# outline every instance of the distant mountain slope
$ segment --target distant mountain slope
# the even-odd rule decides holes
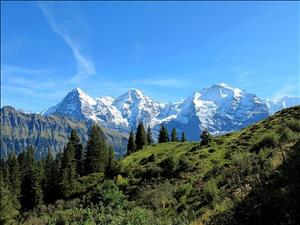
[[[176,103],[160,103],[143,94],[140,90],[131,89],[124,94],[115,99],[111,97],[99,97],[94,99],[78,88],[71,90],[61,102],[45,111],[43,114],[48,115],[57,114],[70,117],[81,120],[90,120],[99,122],[102,126],[126,132],[136,128],[138,122],[142,121],[146,126],[150,125],[154,130],[155,135],[161,123],[165,123],[169,129],[176,127],[178,132],[185,131],[189,140],[197,140],[200,132],[204,129],[208,129],[213,134],[220,134],[229,132],[240,129],[267,117],[275,112],[284,108],[293,106],[299,104],[299,100],[287,97],[283,100],[279,102],[266,101],[259,98],[254,94],[248,93],[237,88],[232,87],[227,84],[222,83],[213,85],[196,92],[184,100]]]
[[[85,142],[87,141],[87,136],[90,125],[83,121],[75,120],[71,118],[58,116],[59,115],[44,116],[36,114],[26,114],[16,110],[12,107],[7,106],[1,108],[1,157],[5,156],[10,151],[14,151],[18,153],[23,150],[32,145],[36,148],[38,157],[44,154],[49,148],[56,152],[62,150],[72,129],[76,129],[81,139]],[[107,128],[102,128],[107,138],[109,144],[114,146],[116,154],[124,154],[127,139],[126,135],[117,132]]]

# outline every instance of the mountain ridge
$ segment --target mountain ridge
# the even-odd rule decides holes
[[[138,122],[142,122],[147,126],[151,126],[154,130],[154,135],[157,135],[160,124],[165,123],[168,128],[176,127],[179,132],[185,131],[189,139],[194,140],[198,139],[198,135],[202,130],[207,129],[213,134],[221,134],[240,129],[250,124],[267,117],[284,108],[300,104],[300,98],[296,98],[292,101],[285,100],[284,104],[267,100],[262,99],[253,94],[231,86],[224,83],[219,83],[195,92],[191,95],[182,101],[173,103],[162,103],[154,100],[150,97],[144,95],[142,91],[132,88],[125,93],[116,98],[108,97],[100,97],[92,98],[79,88],[74,89],[66,95],[61,102],[45,111],[42,115],[58,114],[75,118],[96,121],[106,127],[127,133],[132,129],[137,127]]]

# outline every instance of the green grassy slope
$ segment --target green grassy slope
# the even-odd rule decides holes
[[[48,224],[75,224],[79,221],[83,224],[131,224],[169,225],[173,224],[212,225],[228,224],[233,225],[241,225],[300,224],[300,199],[300,105],[282,111],[256,124],[237,132],[215,137],[205,147],[196,142],[153,144],[120,160],[114,182],[123,193],[126,200],[126,204],[119,197],[119,191],[109,192],[109,204],[104,206],[88,205],[90,193],[97,190],[96,186],[105,183],[102,174],[93,174],[79,179],[80,186],[74,193],[74,198],[66,200],[63,206],[57,206],[46,212],[39,214],[39,220],[48,221],[60,221],[60,223],[53,222]],[[33,224],[30,221],[24,224]],[[78,207],[83,204],[83,208]]]
[[[197,218],[195,224],[208,223],[218,215],[222,214],[228,216],[232,214],[236,206],[246,198],[250,192],[258,186],[264,183],[267,178],[273,174],[278,172],[282,167],[284,162],[288,158],[291,151],[296,151],[294,146],[296,141],[299,139],[300,107],[296,106],[282,111],[254,125],[248,127],[240,131],[216,137],[214,137],[212,142],[206,146],[200,146],[199,143],[174,143],[156,144],[148,147],[127,157],[121,161],[121,167],[124,172],[130,175],[133,174],[136,183],[132,184],[138,186],[142,185],[141,177],[150,170],[160,165],[163,160],[171,156],[175,158],[175,162],[180,164],[180,160],[189,166],[184,171],[174,172],[168,177],[174,189],[173,194],[187,187],[184,194],[177,196],[175,206],[177,212],[184,212],[191,218]],[[288,133],[288,137],[280,137],[284,140],[279,140],[282,130]],[[128,188],[129,195],[134,195],[140,191],[133,191]],[[268,143],[268,139],[277,143],[273,144]],[[228,215],[224,213],[228,210]]]

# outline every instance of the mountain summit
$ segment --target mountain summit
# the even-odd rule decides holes
[[[220,83],[193,93],[192,95],[182,101],[174,103],[160,103],[145,95],[139,90],[132,88],[122,95],[116,98],[108,97],[102,97],[92,98],[79,88],[74,89],[66,95],[61,102],[45,111],[42,115],[48,115],[57,114],[74,118],[80,120],[91,120],[99,123],[105,127],[127,132],[137,127],[138,122],[142,121],[146,126],[150,125],[154,129],[154,133],[162,122],[169,128],[176,127],[179,131],[185,131],[189,139],[199,139],[198,135],[203,129],[207,129],[214,134],[220,134],[240,129],[267,117],[275,112],[287,107],[300,104],[300,98],[285,98],[277,102],[270,101],[261,99],[254,94],[249,93],[224,83]]]

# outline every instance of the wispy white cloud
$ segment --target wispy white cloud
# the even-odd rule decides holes
[[[77,73],[71,77],[70,81],[74,84],[78,84],[81,81],[91,76],[96,74],[96,69],[93,61],[88,55],[83,53],[84,48],[87,43],[86,37],[88,36],[88,26],[80,9],[78,3],[74,2],[63,5],[59,1],[58,3],[50,2],[39,2],[40,7],[54,32],[60,35],[70,47],[75,58],[77,63]]]
[[[58,82],[52,79],[52,72],[57,72],[49,69],[36,69],[21,67],[19,66],[7,65],[3,64],[5,65],[1,65],[1,105],[11,104],[17,107],[19,107],[36,112],[40,111],[42,108],[46,108],[56,103],[58,99],[62,98],[65,94],[71,87],[66,80],[61,80]]]
[[[12,74],[22,74],[31,75],[35,75],[39,76],[40,75],[44,75],[49,74],[54,72],[54,70],[50,69],[36,69],[20,67],[21,66],[10,65],[2,64],[1,67],[1,74],[11,75]]]

